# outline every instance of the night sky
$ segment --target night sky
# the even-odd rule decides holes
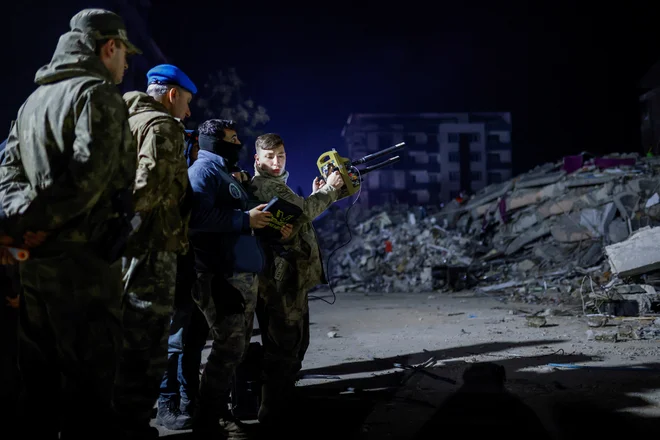
[[[595,2],[592,9],[555,1],[527,7],[505,2],[472,2],[459,7],[453,2],[433,2],[433,7],[412,3],[362,2],[363,7],[339,2],[283,6],[278,2],[217,2],[190,0],[175,3],[154,0],[150,21],[152,35],[165,54],[201,84],[210,70],[236,67],[253,99],[267,108],[272,120],[263,129],[282,134],[287,147],[292,186],[310,190],[317,157],[330,148],[346,151],[339,133],[351,112],[415,112],[512,111],[514,173],[520,173],[536,165],[582,151],[596,153],[640,151],[638,81],[660,56],[660,30],[651,11],[617,4],[617,8],[604,9]],[[38,7],[46,2],[28,1],[9,7],[9,40],[2,46],[4,99],[0,114],[0,127],[7,126],[24,100],[34,88],[33,73],[49,60],[60,33],[65,32],[72,9],[60,6]],[[227,6],[208,6],[216,2]]]

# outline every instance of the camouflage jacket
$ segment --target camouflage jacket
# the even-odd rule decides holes
[[[141,92],[129,92],[124,95],[124,100],[128,106],[130,127],[137,142],[138,148],[134,196],[135,210],[141,215],[142,224],[133,236],[129,248],[128,255],[138,255],[148,250],[184,253],[188,250],[189,195],[188,166],[184,155],[185,145],[185,126],[171,115],[164,106],[145,93]]]
[[[10,131],[0,171],[0,203],[8,219],[8,231],[19,243],[24,231],[47,231],[50,235],[48,240],[32,253],[37,253],[51,247],[61,249],[73,243],[99,243],[107,238],[109,226],[118,216],[117,209],[112,200],[117,193],[132,186],[135,174],[135,144],[129,128],[127,111],[117,87],[113,82],[110,73],[94,53],[94,43],[78,31],[62,35],[50,63],[36,72],[35,81],[39,86],[27,99],[21,107]]]
[[[273,252],[272,267],[268,268],[260,278],[260,283],[268,282],[274,279],[280,281],[280,273],[284,271],[283,281],[275,283],[281,288],[301,292],[306,292],[316,285],[326,282],[318,242],[312,221],[322,213],[338,199],[339,191],[327,185],[306,198],[300,196],[287,186],[288,172],[278,177],[269,176],[261,173],[255,166],[255,174],[251,183],[252,195],[265,204],[275,196],[299,206],[303,211],[301,217],[294,223],[292,235],[286,240],[281,241],[283,252]],[[273,278],[277,272],[277,277]]]

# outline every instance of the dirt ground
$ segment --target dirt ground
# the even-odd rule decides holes
[[[636,340],[613,342],[591,340],[587,337],[588,325],[579,308],[550,308],[538,305],[508,303],[498,298],[471,294],[374,294],[340,293],[334,305],[311,299],[311,341],[298,386],[302,429],[310,433],[306,438],[412,439],[441,403],[461,386],[463,370],[476,363],[494,362],[506,369],[506,389],[535,411],[551,438],[564,439],[595,435],[601,439],[655,432],[660,428],[660,346],[657,340]],[[497,403],[490,404],[483,396],[468,400],[481,403],[458,408],[460,414],[476,418],[498,414],[491,434],[508,436],[518,428],[515,410],[508,412]],[[527,315],[545,309],[547,324],[540,328],[528,326]],[[477,432],[468,422],[462,431],[461,438],[473,438],[469,432]],[[426,373],[400,367],[426,363]],[[323,292],[315,294],[329,300],[332,295]],[[162,430],[161,435],[175,434]]]

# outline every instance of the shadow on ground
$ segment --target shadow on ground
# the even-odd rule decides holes
[[[343,375],[361,373],[372,373],[371,377],[340,380],[322,384],[300,387],[299,419],[310,438],[387,438],[364,423],[379,410],[392,426],[406,423],[413,427],[405,435],[400,433],[390,438],[446,438],[447,432],[460,432],[461,439],[482,438],[486,435],[503,435],[510,439],[582,439],[589,437],[602,439],[631,437],[660,432],[660,419],[655,416],[643,417],[640,412],[655,406],[639,394],[660,389],[660,364],[645,364],[633,367],[607,368],[551,368],[549,364],[574,365],[599,359],[580,354],[566,354],[554,351],[551,345],[562,342],[553,339],[521,342],[497,342],[396,356],[391,358],[349,363],[303,371],[303,374]],[[455,385],[426,376],[412,396],[401,394],[403,380],[411,380],[411,370],[391,373],[394,364],[419,364],[433,356],[438,360],[487,354],[523,346],[537,346],[550,353],[537,356],[521,357],[494,362],[505,370],[506,378],[503,389],[478,382],[467,389],[462,375],[474,363],[458,362],[427,370],[439,376],[456,380]],[[441,423],[431,430],[420,431],[425,423],[432,427],[431,418]],[[539,424],[531,422],[530,413],[538,415]],[[420,418],[417,424],[409,422],[416,417]]]
[[[348,363],[303,371],[302,374],[344,375],[370,372],[368,377],[348,378],[308,386],[302,380],[298,387],[298,402],[294,410],[296,423],[288,438],[323,439],[444,439],[451,433],[459,433],[461,440],[500,436],[510,439],[540,440],[549,439],[599,439],[640,438],[644,435],[660,432],[660,418],[653,416],[643,417],[638,413],[655,406],[639,394],[660,388],[660,364],[639,365],[636,370],[630,367],[614,368],[550,368],[548,364],[573,365],[599,359],[580,354],[566,354],[552,349],[552,345],[564,341],[549,340],[519,342],[497,342],[409,354],[390,358]],[[456,381],[454,385],[408,369],[392,372],[393,364],[421,364],[433,356],[438,360],[484,355],[524,346],[535,346],[549,354],[482,363],[455,361],[426,371]],[[502,367],[505,375],[504,387],[497,387],[487,380],[478,379],[469,386],[463,379],[466,370],[483,368],[491,372],[493,364]],[[178,433],[170,437],[182,440],[190,438],[190,433]],[[625,411],[632,408],[639,410],[636,414]],[[270,438],[267,432],[258,438]],[[412,393],[401,392],[410,388]]]

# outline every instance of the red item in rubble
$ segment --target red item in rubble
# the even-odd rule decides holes
[[[582,155],[576,155],[572,156],[565,156],[563,159],[563,170],[570,174],[571,173],[579,169],[583,166],[584,160]]]
[[[508,221],[508,215],[506,207],[506,200],[504,195],[500,200],[498,204],[499,211],[501,219],[503,223],[507,223]]]
[[[635,162],[635,158],[594,158],[594,165],[601,169],[603,169],[620,166],[634,166],[636,161]]]
[[[387,253],[391,253],[392,251],[392,243],[388,240],[389,241],[385,241],[385,252]]]

